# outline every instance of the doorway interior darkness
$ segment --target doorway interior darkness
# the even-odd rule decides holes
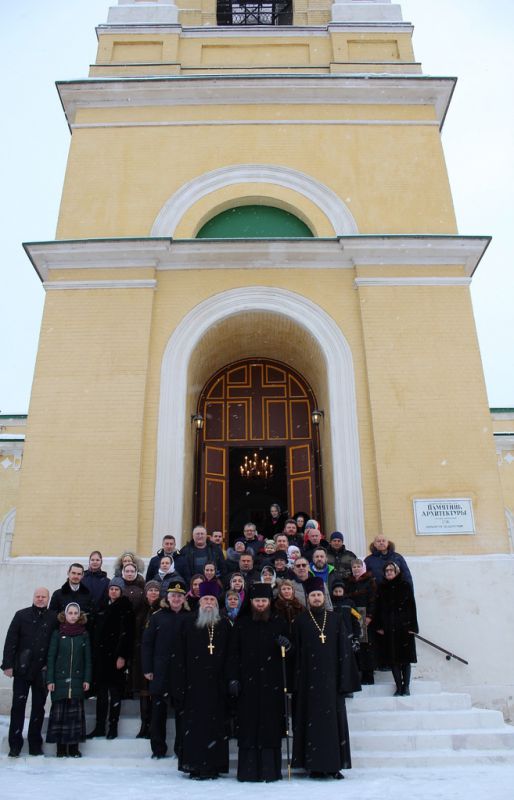
[[[235,538],[242,535],[244,524],[251,521],[256,524],[258,531],[262,532],[263,527],[268,518],[270,505],[275,502],[279,504],[284,511],[287,507],[287,480],[286,447],[262,447],[250,449],[246,447],[229,447],[229,541],[232,546]],[[263,459],[267,457],[273,466],[273,475],[269,479],[257,478],[245,478],[241,476],[240,467],[245,457],[252,458],[255,452]]]

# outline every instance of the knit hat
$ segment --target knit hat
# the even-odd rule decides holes
[[[199,590],[199,594],[200,598],[207,596],[212,596],[218,599],[221,592],[221,588],[217,580],[206,580],[200,584]]]
[[[344,537],[342,533],[338,531],[336,531],[332,533],[329,540],[338,539],[344,542]]]
[[[310,529],[320,530],[319,529],[319,525],[317,521],[312,519],[309,519],[305,524],[305,530]]]
[[[303,584],[304,589],[306,596],[312,592],[316,591],[320,591],[324,593],[324,582],[322,578],[316,577],[309,577]]]
[[[262,598],[272,600],[273,592],[271,584],[265,583],[256,582],[251,585],[249,594],[250,600]]]
[[[109,584],[109,588],[113,586],[117,587],[121,589],[122,591],[125,586],[125,584],[122,578],[118,577],[115,577],[110,580]]]
[[[153,580],[149,580],[145,585],[144,590],[145,595],[149,589],[155,589],[159,591],[160,593],[161,588],[161,584],[157,581]]]

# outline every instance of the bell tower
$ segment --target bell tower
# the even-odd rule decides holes
[[[208,497],[219,478],[198,461],[199,439],[191,420],[201,409],[202,387],[237,364],[280,363],[284,375],[299,375],[323,413],[317,430],[318,464],[315,471],[306,454],[291,465],[288,486],[316,486],[301,498],[323,517],[326,530],[344,530],[349,547],[363,555],[377,530],[392,536],[401,552],[421,557],[441,552],[466,555],[506,551],[507,539],[487,403],[469,293],[469,281],[489,242],[487,237],[458,235],[440,134],[456,79],[424,75],[412,49],[412,25],[403,20],[400,6],[391,2],[310,0],[118,0],[97,29],[98,51],[87,78],[57,83],[72,137],[55,242],[26,243],[27,253],[42,278],[47,294],[29,420],[13,548],[15,555],[73,554],[88,548],[95,530],[107,552],[152,552],[166,531],[187,539],[198,508],[192,498]],[[435,525],[430,536],[420,534],[417,502],[450,503],[463,500],[470,513],[462,537]],[[263,420],[273,419],[284,449],[295,441],[295,397],[284,383],[284,405],[266,406],[268,384],[261,392]],[[224,447],[216,443],[214,420],[205,420],[209,447],[233,451],[242,423],[226,395],[219,427]],[[250,432],[255,405],[255,397],[245,411]],[[209,487],[195,485],[208,472]]]

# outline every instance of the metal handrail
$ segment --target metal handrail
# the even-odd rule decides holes
[[[418,639],[422,641],[432,647],[444,653],[447,661],[450,661],[452,658],[466,665],[470,664],[468,661],[455,654],[448,650],[436,644],[430,640],[413,631],[408,631]]]

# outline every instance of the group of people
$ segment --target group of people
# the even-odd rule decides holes
[[[336,531],[326,540],[315,521],[304,515],[281,519],[274,505],[269,528],[260,536],[252,522],[245,525],[242,535],[224,552],[222,533],[195,526],[191,540],[178,552],[174,536],[164,536],[161,548],[149,562],[145,577],[143,562],[133,553],[125,552],[117,559],[112,579],[103,571],[100,551],[92,552],[86,571],[80,563],[70,565],[65,583],[50,596],[46,588],[35,589],[32,606],[16,613],[7,633],[1,669],[14,680],[8,755],[18,757],[23,745],[23,725],[28,692],[32,691],[32,707],[27,736],[30,755],[42,755],[42,727],[47,691],[52,694],[46,741],[57,745],[57,757],[80,757],[79,743],[88,738],[116,739],[123,698],[140,698],[141,727],[137,737],[149,739],[153,759],[167,756],[167,717],[172,708],[175,716],[175,750],[179,769],[194,779],[213,779],[228,771],[229,738],[238,739],[237,778],[242,781],[275,781],[281,778],[282,738],[293,734],[291,767],[305,770],[311,777],[343,778],[340,770],[352,767],[345,700],[366,683],[372,683],[376,667],[392,669],[398,695],[409,693],[410,665],[415,659],[416,610],[410,573],[404,559],[384,536],[376,537],[364,562],[344,546],[344,536]],[[86,732],[83,699],[96,697],[96,720],[92,731]]]

